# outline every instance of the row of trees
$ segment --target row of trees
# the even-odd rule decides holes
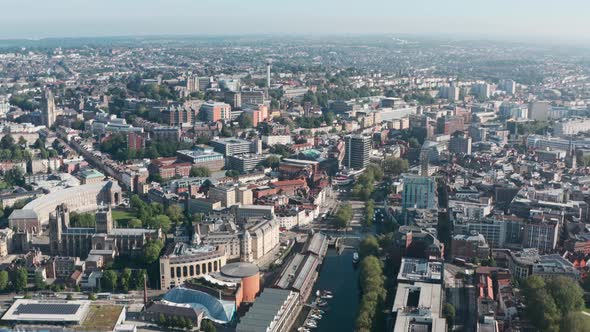
[[[32,159],[32,155],[30,151],[26,150],[27,142],[21,135],[17,143],[9,133],[0,139],[0,161],[28,161]],[[57,152],[53,151],[55,154]]]
[[[343,204],[342,204],[334,216],[333,222],[335,227],[340,228],[338,229],[343,229],[348,227],[353,215],[353,212],[351,204],[347,203]]]
[[[378,258],[372,254],[362,259],[360,266],[360,282],[362,294],[358,316],[357,315],[355,330],[361,332],[377,331],[382,330],[383,315],[382,311],[386,298],[386,290],[384,286],[385,281],[382,264]]]
[[[369,164],[366,168],[362,175],[357,179],[352,191],[353,196],[361,200],[368,200],[372,194],[375,189],[374,185],[375,181],[380,181],[384,175],[383,170],[379,166],[374,164]]]
[[[583,291],[579,284],[571,279],[566,277],[557,277],[546,280],[538,276],[531,276],[524,283],[522,289],[526,305],[526,314],[533,325],[543,332],[574,331],[581,332],[590,331],[590,320],[583,315],[580,311],[584,306]]]
[[[28,274],[26,269],[21,267],[17,269],[11,274],[8,273],[8,271],[0,271],[0,292],[4,292],[12,290],[19,292],[24,290],[27,288],[27,284]]]
[[[143,289],[146,275],[147,272],[144,269],[132,270],[128,268],[124,268],[120,273],[116,271],[111,269],[104,271],[103,275],[101,279],[100,288],[105,290],[112,291],[119,290],[123,292],[127,292],[130,290],[139,290]]]
[[[371,199],[366,202],[365,207],[365,217],[363,220],[363,226],[368,227],[372,226],[374,218],[375,210],[375,204],[374,200]]]

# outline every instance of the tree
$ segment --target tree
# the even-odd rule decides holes
[[[154,241],[150,241],[144,245],[143,250],[143,258],[146,264],[151,264],[157,260],[163,247],[163,244],[158,240],[152,240]]]
[[[11,134],[7,134],[0,139],[0,147],[4,149],[13,149],[15,144],[15,141]]]
[[[36,291],[37,290],[41,290],[45,288],[46,286],[45,280],[44,279],[41,273],[37,272],[38,273],[35,273],[34,283]]]
[[[14,283],[13,281],[15,290],[18,292],[25,290],[27,287],[27,282],[28,274],[26,269],[21,267],[16,270]]]
[[[66,300],[70,301],[74,299],[73,298],[72,294],[67,294],[66,296]]]
[[[247,113],[242,113],[239,117],[238,122],[241,128],[247,129],[248,128],[252,128],[253,124],[253,120],[252,115],[251,115]]]
[[[89,293],[88,296],[88,300],[94,301],[96,300],[96,296],[95,293]]]
[[[145,269],[140,269],[138,270],[134,270],[133,273],[133,280],[132,278],[133,284],[133,288],[137,290],[138,289],[143,289],[145,281],[145,276],[146,278],[147,273]]]
[[[178,205],[174,204],[171,204],[167,209],[166,213],[172,222],[176,223],[180,222],[184,220],[184,216],[182,208]]]
[[[264,166],[269,167],[273,169],[275,169],[279,166],[280,162],[280,158],[278,156],[272,155],[268,157],[267,157],[264,162]]]
[[[557,307],[561,312],[561,316],[563,317],[567,315],[567,313],[579,311],[584,307],[584,292],[578,283],[569,278],[561,276],[549,279],[546,283],[546,288],[554,300]]]
[[[453,327],[456,314],[456,312],[455,307],[450,303],[445,303],[442,309],[442,313],[443,317],[447,320],[449,327]]]
[[[559,331],[560,314],[558,309],[554,300],[545,288],[546,284],[542,278],[537,276],[531,276],[524,282],[523,293],[525,298],[527,318],[541,331]]]
[[[141,220],[136,218],[132,218],[128,223],[128,227],[133,228],[138,228],[142,227],[142,222]]]
[[[8,286],[9,278],[8,272],[6,271],[0,271],[0,292],[2,292],[6,290]]]
[[[209,320],[203,320],[201,323],[201,328],[203,332],[216,332],[216,328],[214,324]]]
[[[193,177],[208,177],[211,175],[211,171],[208,168],[200,166],[193,166],[190,171],[190,176]]]
[[[167,233],[170,230],[171,226],[171,221],[169,217],[165,215],[157,215],[157,216],[149,218],[146,224],[146,226],[147,226],[153,229],[161,228],[163,232]]]
[[[365,211],[364,226],[368,227],[372,226],[375,212],[375,205],[373,200],[368,200],[365,206]]]
[[[341,205],[336,214],[334,218],[334,226],[340,229],[347,228],[352,218],[352,206],[348,203],[346,203]]]
[[[132,275],[132,270],[128,268],[124,268],[121,274],[120,279],[120,287],[124,292],[128,292],[130,286]]]
[[[377,239],[373,236],[369,235],[362,240],[359,246],[359,255],[362,257],[373,256],[377,256],[379,251],[379,243]]]
[[[383,162],[383,172],[390,176],[397,176],[408,171],[409,165],[408,160],[404,159],[392,157],[387,157]]]
[[[238,171],[234,170],[228,170],[227,172],[226,170],[225,176],[230,177],[236,179],[239,177],[240,173]]]
[[[13,186],[23,186],[25,185],[25,181],[24,174],[21,168],[19,167],[15,167],[6,171],[4,174],[4,181],[10,185]]]
[[[561,331],[589,332],[590,332],[590,317],[587,316],[579,312],[570,312],[563,318],[561,326]]]
[[[101,285],[104,289],[108,289],[109,290],[114,291],[117,286],[117,283],[118,277],[116,272],[112,270],[106,270],[103,274],[103,275],[101,279]]]

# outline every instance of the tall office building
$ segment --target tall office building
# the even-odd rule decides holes
[[[516,85],[515,81],[511,80],[502,80],[501,82],[500,80],[499,88],[504,91],[508,94],[510,95],[514,95],[516,91]]]
[[[43,101],[44,106],[43,111],[43,123],[48,128],[52,127],[55,122],[56,118],[56,111],[55,102],[53,94],[50,89],[46,89],[45,94]]]
[[[438,209],[438,204],[437,191],[435,178],[433,177],[410,175],[405,175],[403,178],[402,207],[405,208],[430,209]]]
[[[343,161],[344,165],[352,169],[363,169],[369,164],[369,160],[371,148],[371,136],[355,135],[349,135],[345,137],[345,156]]]
[[[463,154],[467,154],[467,155],[471,154],[472,146],[472,138],[468,137],[464,135],[457,135],[452,137],[451,138],[449,144],[449,151],[452,153]]]
[[[548,120],[550,111],[551,110],[551,106],[548,101],[534,101],[529,104],[528,118],[534,120],[540,121],[544,121]]]
[[[186,88],[189,94],[190,93],[198,91],[199,91],[199,84],[198,77],[196,76],[188,76],[187,79]]]

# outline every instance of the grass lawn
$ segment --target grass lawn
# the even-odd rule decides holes
[[[123,309],[123,306],[107,305],[91,305],[88,314],[86,318],[79,329],[79,330],[96,331],[112,331],[114,328],[121,313]]]
[[[117,227],[126,227],[129,221],[132,219],[137,217],[134,211],[125,209],[127,210],[113,210],[112,213],[113,220],[116,222]]]

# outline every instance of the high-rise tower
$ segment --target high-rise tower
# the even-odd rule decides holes
[[[269,92],[271,81],[271,67],[272,61],[273,60],[269,59],[267,61],[267,79],[266,92],[265,90],[267,100],[271,98],[269,96]]]
[[[55,122],[56,118],[56,110],[54,98],[52,91],[49,89],[45,89],[45,95],[43,101],[43,107],[44,105],[43,114],[43,124],[48,128],[52,127]]]

